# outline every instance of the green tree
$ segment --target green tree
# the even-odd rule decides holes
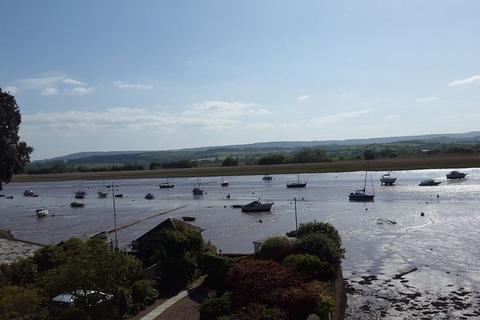
[[[0,88],[0,190],[2,190],[3,183],[9,183],[13,175],[21,171],[25,165],[29,162],[30,158],[29,155],[34,150],[23,141],[21,142],[18,134],[21,121],[21,117],[19,108],[14,97],[8,93],[4,92]]]
[[[372,160],[376,158],[376,152],[374,150],[370,149],[366,149],[363,154],[364,159],[367,160]]]
[[[226,158],[225,158],[222,163],[222,166],[237,166],[239,162],[237,159],[230,156]]]
[[[40,295],[33,289],[29,289],[17,286],[4,286],[0,288],[0,319],[24,319],[35,320],[46,319],[46,310],[43,306],[43,301]]]

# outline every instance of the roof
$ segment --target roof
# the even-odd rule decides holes
[[[193,225],[187,222],[174,218],[170,217],[165,220],[135,240],[136,242],[140,241],[145,238],[162,230],[175,230],[184,229],[197,231],[201,232],[204,230],[201,228]]]

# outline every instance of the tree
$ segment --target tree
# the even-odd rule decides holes
[[[376,158],[376,154],[374,150],[370,149],[366,149],[364,152],[363,156],[365,160],[372,160]]]
[[[21,121],[21,117],[18,106],[14,97],[8,93],[4,92],[0,88],[0,190],[2,190],[2,183],[9,183],[13,175],[21,171],[30,159],[29,155],[33,150],[33,148],[28,146],[23,140],[21,142],[18,134]]]
[[[238,161],[237,159],[230,156],[226,158],[225,158],[222,163],[222,166],[236,166],[238,165]]]

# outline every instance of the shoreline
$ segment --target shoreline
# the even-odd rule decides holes
[[[216,176],[257,175],[270,174],[320,173],[363,171],[367,169],[371,171],[394,171],[405,170],[461,168],[480,167],[480,154],[461,155],[446,155],[405,158],[365,160],[342,160],[330,162],[290,164],[268,165],[250,165],[206,167],[149,170],[123,171],[85,172],[79,172],[29,175],[25,174],[17,175],[13,177],[12,182],[40,182],[78,180],[101,180],[112,179],[116,180],[125,179],[193,177]]]

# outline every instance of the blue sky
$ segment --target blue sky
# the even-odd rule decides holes
[[[82,151],[137,150],[155,150],[279,140],[320,140],[470,131],[479,129],[480,113],[480,18],[480,1],[416,1],[301,1],[224,1],[21,1],[0,0],[2,8],[0,54],[0,87],[16,95],[23,117],[21,132],[23,138],[36,149],[33,158],[40,159]]]

